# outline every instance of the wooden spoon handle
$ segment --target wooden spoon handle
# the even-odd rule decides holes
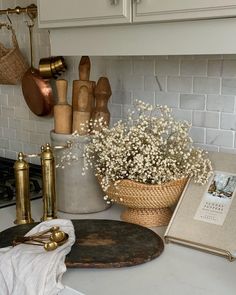
[[[85,81],[89,81],[90,71],[90,69],[91,65],[90,60],[88,56],[82,56],[82,57],[79,64],[79,80]]]
[[[57,93],[58,97],[58,102],[59,104],[63,104],[67,103],[67,91],[68,83],[67,81],[63,79],[58,79],[60,80],[56,80]]]

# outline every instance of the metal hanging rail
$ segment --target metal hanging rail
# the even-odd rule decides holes
[[[37,16],[37,6],[34,4],[32,4],[26,7],[22,7],[18,6],[14,8],[9,8],[1,10],[0,11],[0,15],[17,14],[26,13],[32,19],[36,18]]]

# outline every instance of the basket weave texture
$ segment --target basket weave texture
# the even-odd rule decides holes
[[[145,184],[137,182],[130,180],[122,180],[114,186],[113,182],[109,187],[107,191],[107,195],[116,202],[127,206],[131,208],[161,208],[173,206],[179,198],[187,182],[187,178],[179,179],[178,180],[172,181],[159,185]]]
[[[158,185],[146,184],[136,182],[131,180],[122,180],[115,184],[112,182],[106,192],[110,199],[117,203],[127,207],[125,211],[121,213],[121,218],[125,221],[134,223],[149,227],[158,226],[163,226],[168,224],[172,215],[172,211],[170,208],[177,203],[188,180],[187,178],[183,178]]]
[[[11,31],[12,35],[12,39],[13,47],[11,48],[6,48],[1,42],[0,45],[0,84],[4,84],[13,85],[20,83],[22,79],[24,74],[29,67],[28,64],[22,55],[22,54],[19,48],[14,29],[10,26],[6,27]]]

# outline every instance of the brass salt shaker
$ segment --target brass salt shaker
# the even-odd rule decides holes
[[[43,216],[41,219],[42,221],[49,220],[57,218],[56,200],[55,179],[55,162],[53,152],[51,147],[49,144],[45,144],[47,145],[41,147],[41,159],[42,177],[43,183],[42,187],[43,193]]]
[[[22,224],[33,223],[34,221],[31,217],[30,197],[29,192],[29,164],[24,160],[24,156],[22,152],[18,153],[18,158],[14,165],[14,169],[16,184],[16,220],[13,222],[16,224]]]

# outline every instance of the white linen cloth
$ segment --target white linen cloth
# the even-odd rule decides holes
[[[48,229],[54,226],[59,226],[62,231],[68,233],[69,237],[68,241],[54,250],[48,252],[44,250],[44,247],[32,245],[21,244],[14,247],[8,247],[0,249],[0,295],[57,295],[64,287],[61,281],[63,273],[66,271],[65,260],[65,256],[70,252],[71,248],[75,241],[75,236],[73,224],[70,220],[60,219],[54,219],[49,221],[45,221],[39,224],[29,231],[26,235],[31,235]]]

